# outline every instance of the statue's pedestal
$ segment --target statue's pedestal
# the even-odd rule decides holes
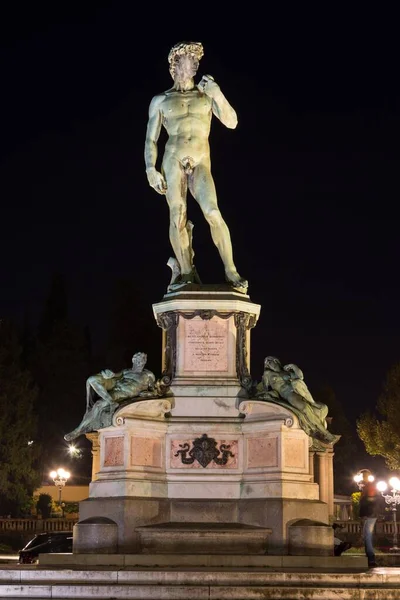
[[[249,374],[250,340],[250,331],[255,325],[260,313],[260,306],[250,302],[249,297],[220,286],[216,291],[214,286],[209,286],[192,286],[186,286],[185,291],[168,294],[162,302],[153,305],[154,314],[158,324],[163,330],[163,374],[167,381],[171,381],[171,389],[176,399],[173,417],[192,417],[196,419],[215,417],[239,417],[238,405],[240,398],[246,396],[241,384],[245,386],[251,382]]]
[[[206,290],[205,286],[186,286],[185,290],[168,295],[153,307],[157,322],[163,330],[163,380],[171,385],[170,397],[134,402],[116,411],[112,426],[99,431],[100,454],[99,471],[90,486],[90,498],[80,504],[80,519],[102,515],[114,520],[118,525],[120,552],[139,552],[160,547],[158,537],[162,531],[168,531],[169,547],[187,547],[191,539],[200,540],[205,527],[210,526],[202,549],[212,545],[215,553],[226,551],[226,536],[220,533],[235,526],[235,540],[242,528],[255,544],[242,540],[252,554],[260,551],[259,537],[268,538],[268,553],[288,553],[288,527],[299,519],[328,523],[327,505],[320,501],[319,486],[314,481],[309,462],[310,440],[290,410],[272,403],[247,399],[246,389],[251,381],[249,371],[250,331],[258,319],[261,306],[251,303],[248,297],[223,288]],[[333,530],[326,526],[318,552],[329,553],[333,547]]]

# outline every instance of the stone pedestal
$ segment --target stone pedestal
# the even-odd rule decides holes
[[[158,324],[163,330],[162,355],[163,380],[170,385],[176,400],[173,417],[192,417],[197,419],[213,417],[239,417],[238,405],[240,397],[245,397],[245,390],[251,382],[249,371],[250,349],[250,329],[255,326],[260,313],[260,306],[252,303],[247,295],[234,292],[223,286],[200,286],[190,285],[185,291],[168,294],[162,302],[153,305],[154,315]]]
[[[211,554],[249,554],[254,555],[267,553],[268,534],[272,533],[270,529],[234,523],[198,523],[194,522],[184,523],[171,523],[147,526],[137,528],[143,552],[149,554],[194,554],[198,555]]]
[[[320,492],[309,463],[310,441],[291,411],[279,405],[246,398],[251,378],[249,371],[250,330],[256,324],[261,307],[252,303],[248,297],[223,287],[187,286],[183,291],[170,294],[153,307],[155,317],[163,332],[163,381],[171,387],[167,398],[134,402],[116,411],[112,426],[99,431],[99,471],[90,486],[90,499],[80,505],[81,519],[103,514],[118,524],[119,552],[153,551],[160,531],[167,531],[171,540],[181,540],[188,533],[185,544],[198,537],[193,531],[194,524],[202,523],[209,538],[214,533],[214,549],[222,551],[227,537],[221,531],[251,531],[254,540],[268,537],[268,553],[288,554],[289,526],[301,518],[328,523],[327,504],[320,501]],[[331,542],[321,542],[329,553]]]

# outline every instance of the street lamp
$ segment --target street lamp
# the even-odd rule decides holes
[[[391,487],[391,493],[385,494],[384,492],[388,489],[388,484],[384,481],[379,481],[377,484],[377,488],[381,493],[386,502],[391,508],[393,520],[394,533],[393,534],[393,546],[389,551],[399,551],[400,549],[397,545],[397,510],[396,505],[400,503],[400,481],[398,477],[393,477],[389,480],[389,484]]]
[[[63,488],[64,488],[66,483],[70,477],[70,473],[62,468],[58,468],[57,471],[52,471],[49,476],[52,478],[54,483],[58,489],[59,493],[58,502],[59,507],[62,509],[63,516],[64,516],[64,512],[61,501],[62,493]]]
[[[369,472],[368,470],[364,469],[363,469],[353,477],[353,479],[357,484],[361,491],[364,487],[366,482],[363,473],[365,472]],[[368,482],[373,482],[375,478],[371,473],[367,477]]]

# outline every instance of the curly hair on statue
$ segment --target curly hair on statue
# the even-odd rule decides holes
[[[169,70],[172,77],[174,79],[176,64],[177,62],[182,55],[190,54],[195,57],[198,62],[203,57],[204,53],[203,46],[201,42],[180,42],[172,47],[168,55],[168,59],[170,66]]]

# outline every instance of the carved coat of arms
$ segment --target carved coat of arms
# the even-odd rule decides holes
[[[183,464],[193,464],[195,460],[204,468],[211,462],[213,461],[217,464],[222,466],[227,464],[229,457],[234,457],[233,453],[230,450],[230,445],[225,444],[221,444],[219,448],[217,446],[217,440],[210,438],[204,433],[200,438],[196,438],[192,443],[192,447],[191,449],[189,443],[181,444],[180,445],[181,450],[176,452],[175,456],[181,456],[181,460]]]

